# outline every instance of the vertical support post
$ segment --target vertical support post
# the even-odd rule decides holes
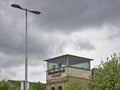
[[[27,79],[28,67],[28,62],[27,49],[28,51],[27,42],[28,44],[27,35],[28,37],[27,30],[27,9],[25,9],[26,17],[26,27],[25,36],[26,40],[25,43],[26,41],[25,50],[25,90],[27,90],[28,86],[27,88]]]
[[[69,61],[70,63],[69,58],[69,56],[65,57],[67,58],[67,66],[70,66]]]
[[[33,11],[26,9],[28,8],[25,9],[20,6],[16,4],[12,4],[11,6],[18,9],[23,10],[25,10],[25,15],[26,13],[25,20],[26,24],[25,22],[26,25],[25,26],[26,31],[25,29],[25,82],[24,80],[25,84],[24,82],[25,86],[24,84],[24,90],[25,90],[29,89],[28,80],[27,81],[28,68],[28,47],[27,43],[28,45],[28,40],[27,27],[27,12],[30,12],[37,15],[41,13],[42,12],[37,11]]]

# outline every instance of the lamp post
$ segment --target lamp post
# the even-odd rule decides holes
[[[28,79],[27,81],[28,68],[28,53],[27,55],[28,51],[28,46],[27,48],[28,44],[27,46],[28,40],[28,36],[27,31],[28,33],[27,26],[27,12],[28,12],[38,15],[42,13],[38,11],[28,10],[27,8],[23,8],[20,6],[16,4],[11,4],[12,7],[17,8],[21,10],[24,10],[25,11],[26,19],[26,23],[25,30],[26,28],[25,37],[26,40],[25,45],[25,49],[26,47],[25,52],[25,85],[24,89],[27,90],[27,85]]]

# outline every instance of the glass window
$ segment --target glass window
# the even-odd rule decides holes
[[[59,58],[48,61],[48,70],[50,70],[54,69],[58,67],[63,67],[67,66],[67,62],[66,57],[62,57],[60,58]]]
[[[72,67],[82,68],[86,69],[90,69],[90,61],[80,58],[71,57],[69,60],[69,65]]]
[[[56,68],[68,66],[73,67],[82,68],[86,69],[90,69],[90,60],[83,58],[71,56],[66,56],[64,57],[55,58],[53,59],[48,61],[48,70],[51,70]]]

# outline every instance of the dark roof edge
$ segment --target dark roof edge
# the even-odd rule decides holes
[[[69,54],[66,54],[62,55],[55,57],[43,60],[46,61],[53,60],[54,59],[66,56],[71,56],[79,58],[87,59],[91,61],[95,59],[93,59],[84,57],[73,55]]]

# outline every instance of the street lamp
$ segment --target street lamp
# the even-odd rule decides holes
[[[38,11],[28,10],[27,8],[23,8],[20,6],[16,4],[11,4],[12,7],[17,8],[21,10],[25,10],[26,16],[26,30],[25,34],[26,32],[25,36],[26,34],[25,40],[26,38],[26,42],[25,45],[26,43],[25,56],[25,88],[23,89],[27,90],[27,83],[28,79],[27,81],[28,68],[28,59],[27,50],[28,52],[27,44],[28,40],[27,39],[28,35],[27,37],[27,12],[30,12],[37,15],[41,14],[42,13]]]

